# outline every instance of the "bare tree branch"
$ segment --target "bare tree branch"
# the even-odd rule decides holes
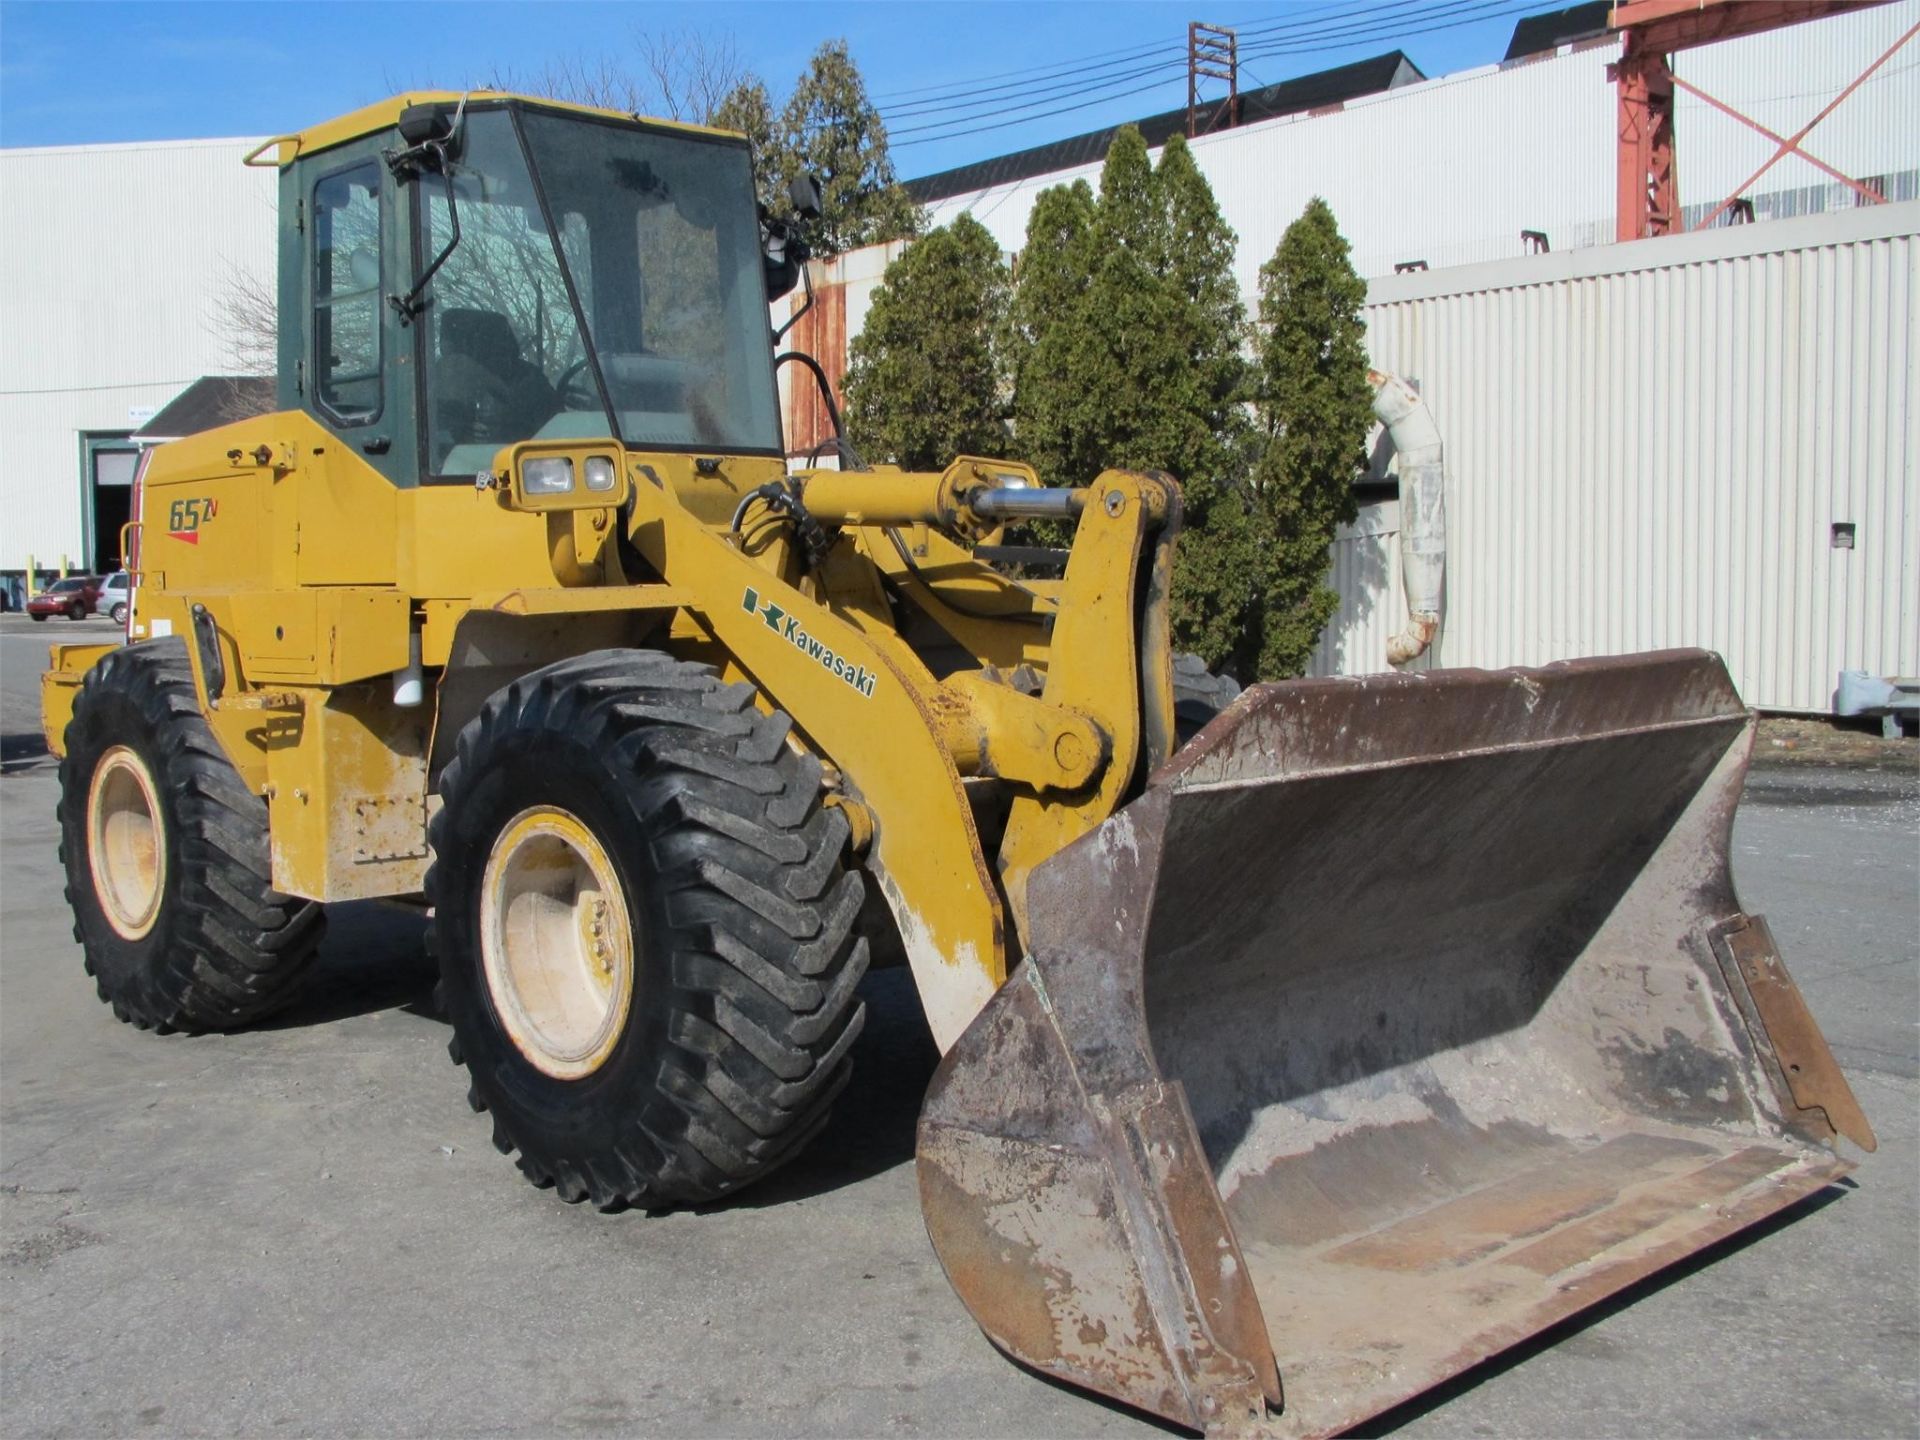
[[[680,29],[655,35],[636,31],[633,40],[638,59],[632,68],[606,55],[551,60],[532,72],[497,66],[487,77],[486,88],[518,92],[636,114],[646,114],[689,123],[710,123],[731,90],[750,77],[731,35]]]
[[[228,363],[237,375],[270,376],[276,372],[278,357],[278,316],[276,280],[230,263],[226,268],[210,325],[224,344]]]
[[[731,35],[683,30],[656,36],[638,34],[635,39],[654,92],[666,109],[666,118],[695,123],[710,123],[729,93],[744,80],[750,78]]]

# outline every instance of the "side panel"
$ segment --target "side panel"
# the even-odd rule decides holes
[[[341,690],[299,689],[300,708],[262,716],[261,733],[266,743],[273,882],[278,890],[325,902],[415,893],[422,888],[427,865],[426,706],[398,709],[378,686]]]

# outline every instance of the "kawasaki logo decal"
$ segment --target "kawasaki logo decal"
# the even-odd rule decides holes
[[[768,627],[830,673],[864,696],[872,696],[877,677],[862,666],[850,663],[804,629],[797,617],[770,601],[763,604],[756,590],[748,586],[743,595],[743,610],[758,614]]]

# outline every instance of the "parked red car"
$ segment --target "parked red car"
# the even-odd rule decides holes
[[[72,620],[79,620],[94,612],[98,602],[100,581],[98,577],[71,576],[55,583],[46,590],[30,598],[25,607],[28,614],[34,621],[43,621],[54,615],[63,615]]]

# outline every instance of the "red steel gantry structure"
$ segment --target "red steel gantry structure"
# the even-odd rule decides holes
[[[1678,51],[1862,8],[1861,0],[1625,0],[1610,11],[1609,26],[1622,36],[1621,58],[1610,68],[1618,92],[1617,240],[1621,242],[1679,232],[1681,227],[1673,119],[1675,91],[1684,91],[1762,134],[1777,146],[1772,156],[1694,228],[1704,228],[1737,203],[1743,192],[1784,156],[1794,154],[1858,193],[1866,203],[1881,203],[1884,197],[1802,149],[1801,141],[1920,30],[1917,22],[1791,137],[1783,137],[1673,74],[1670,56]]]

